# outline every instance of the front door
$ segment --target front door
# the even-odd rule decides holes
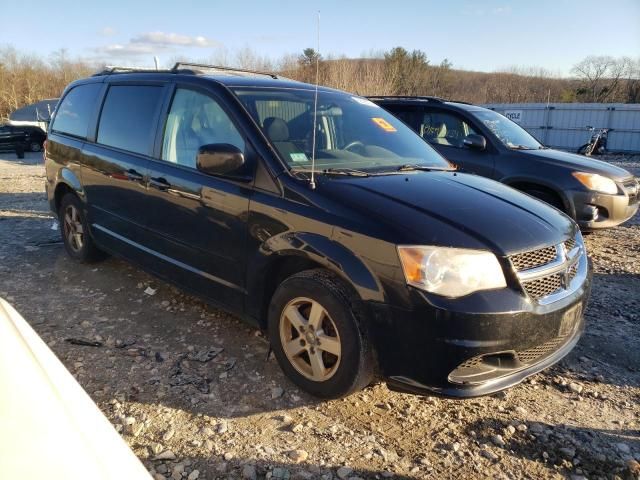
[[[422,117],[417,127],[418,133],[446,158],[456,164],[461,171],[492,178],[494,173],[494,155],[487,149],[482,151],[470,148],[464,144],[464,139],[467,135],[481,133],[475,131],[468,121],[456,113],[449,111],[425,108]]]
[[[223,107],[223,103],[207,92],[179,86],[175,91],[163,128],[162,147],[159,159],[152,161],[149,182],[150,208],[146,219],[152,238],[151,248],[162,256],[163,274],[218,303],[240,311],[244,302],[246,257],[245,246],[249,198],[252,191],[252,167],[245,138]],[[212,176],[196,170],[196,156],[200,146],[217,143],[231,144],[243,151],[247,160],[244,176]]]

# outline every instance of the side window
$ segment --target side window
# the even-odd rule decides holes
[[[163,92],[163,87],[159,86],[117,85],[109,88],[103,107],[99,123],[97,141],[101,144],[118,148],[141,154],[147,155],[151,153],[156,123],[156,114]]]
[[[75,136],[82,138],[86,138],[88,130],[88,124],[95,107],[97,97],[102,87],[101,83],[93,83],[78,86],[72,89],[64,98],[58,107],[51,127],[52,131]]]
[[[392,114],[398,118],[404,123],[409,126],[412,130],[417,131],[417,125],[420,119],[419,111],[417,111],[413,108],[405,108],[392,106],[394,107],[387,108]]]
[[[420,126],[419,132],[421,136],[432,144],[450,146],[460,148],[464,147],[463,140],[467,135],[476,133],[470,125],[460,117],[451,113],[435,111],[425,111]]]
[[[209,144],[224,143],[233,145],[245,152],[245,143],[241,135],[229,117],[221,107],[213,98],[192,90],[178,88],[175,93],[165,127],[162,152],[162,160],[193,168],[196,168],[196,157],[199,147]]]

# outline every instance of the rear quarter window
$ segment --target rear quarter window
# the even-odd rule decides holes
[[[150,155],[152,148],[153,138],[155,134],[157,115],[163,92],[163,86],[133,85],[116,85],[109,88],[103,107],[99,123],[97,141],[101,144],[114,147],[136,153]]]
[[[66,134],[82,138],[86,138],[90,119],[96,105],[96,101],[102,87],[100,83],[75,86],[64,98],[58,107],[51,128],[54,132]]]

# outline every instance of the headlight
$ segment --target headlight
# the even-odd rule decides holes
[[[487,251],[428,246],[399,246],[398,251],[405,277],[408,284],[427,291],[433,293],[447,297],[460,297],[476,291],[507,287],[502,268],[494,254]]]
[[[598,174],[582,172],[573,172],[572,175],[581,183],[586,187],[591,190],[609,194],[614,194],[618,193],[618,189],[616,183],[611,179]]]

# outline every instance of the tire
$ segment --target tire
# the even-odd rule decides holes
[[[62,199],[58,213],[61,235],[66,250],[70,257],[81,263],[92,263],[104,259],[107,255],[99,249],[94,243],[84,211],[82,203],[76,195],[71,193],[66,193]]]
[[[524,190],[524,192],[550,205],[563,212],[565,212],[565,208],[560,199],[553,193],[542,190],[531,189],[529,190]]]
[[[42,149],[42,144],[36,141],[32,141],[34,142],[30,142],[29,147],[29,151],[34,152],[40,152]]]
[[[280,366],[289,379],[303,390],[317,397],[328,399],[344,397],[367,386],[373,380],[374,374],[373,352],[367,336],[360,321],[362,317],[360,301],[342,281],[326,270],[318,269],[300,272],[288,278],[279,285],[270,303],[268,317],[268,334],[273,351]],[[316,322],[317,328],[310,330],[308,323],[312,313],[321,320]],[[285,352],[285,345],[288,345],[289,354]]]
[[[591,144],[589,143],[581,146],[577,151],[578,154],[585,155],[590,155],[590,153],[586,153],[589,151]]]

